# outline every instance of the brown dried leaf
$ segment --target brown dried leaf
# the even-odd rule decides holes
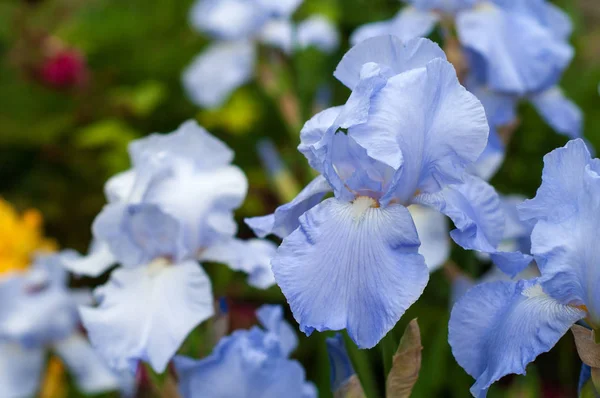
[[[579,325],[572,325],[571,330],[575,339],[577,351],[582,362],[591,367],[592,368],[600,368],[600,344],[597,344],[594,339],[593,331]]]
[[[422,349],[420,331],[417,320],[413,319],[407,327],[401,339],[398,350],[394,356],[392,368],[387,379],[386,392],[387,398],[405,398],[409,397],[418,378],[421,365],[421,353]]]
[[[334,398],[366,398],[365,394],[359,379],[356,374],[351,376],[352,377],[336,391],[334,393]]]

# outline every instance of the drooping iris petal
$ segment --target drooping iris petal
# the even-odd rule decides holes
[[[419,248],[419,252],[424,258],[431,273],[443,265],[450,255],[450,241],[448,235],[448,222],[446,217],[437,211],[423,206],[415,205],[408,206],[408,209],[414,222],[421,244]]]
[[[475,51],[485,59],[486,67],[486,82],[494,90],[521,95],[542,90],[554,85],[573,57],[573,50],[567,42],[556,37],[551,30],[530,13],[502,9],[489,3],[460,13],[457,17],[457,29],[461,43],[469,49]]]
[[[275,254],[277,247],[275,244],[267,240],[259,239],[252,239],[247,241],[236,239],[230,239],[211,246],[203,252],[200,257],[200,261],[209,261],[223,263],[227,265],[234,270],[239,271],[243,271],[249,275],[248,282],[250,285],[258,288],[265,289],[273,285],[275,282],[270,263],[272,258]]]
[[[305,187],[292,202],[286,204],[278,207],[273,214],[266,216],[249,218],[244,221],[253,229],[256,236],[263,237],[271,233],[283,239],[298,227],[300,216],[320,202],[325,194],[331,191],[331,188],[324,177],[318,176]]]
[[[334,51],[338,48],[340,39],[339,34],[334,24],[325,17],[316,15],[305,20],[298,24],[297,33],[297,38],[299,47],[302,48],[314,47],[326,53],[330,53]]]
[[[0,339],[16,342],[25,347],[39,347],[57,339],[61,339],[70,335],[77,325],[78,320],[77,311],[65,286],[53,285],[46,274],[34,270],[24,276],[10,276],[0,281]]]
[[[129,369],[134,372],[139,360],[148,361],[157,372],[164,371],[168,363],[190,331],[213,314],[213,300],[210,283],[206,274],[195,261],[187,261],[173,265],[152,264],[149,268],[118,269],[112,273],[111,278],[107,284],[96,289],[95,293],[98,303],[97,308],[81,307],[80,311],[83,323],[88,332],[91,342],[101,356],[106,360],[110,367],[119,370]]]
[[[562,91],[557,87],[553,87],[545,91],[534,95],[529,98],[540,114],[554,130],[571,138],[582,137],[582,130],[583,116],[581,110],[572,101],[565,97]]]
[[[368,63],[375,63],[389,68],[394,75],[417,68],[423,67],[430,61],[437,58],[446,59],[445,54],[439,46],[430,40],[419,38],[404,42],[398,38],[390,35],[368,39],[355,46],[345,54],[334,72],[335,77],[350,89],[354,89],[360,80],[363,66]]]
[[[420,10],[413,7],[404,7],[395,17],[389,20],[385,21],[371,23],[361,26],[351,35],[350,40],[351,44],[355,45],[369,38],[385,35],[392,35],[404,41],[420,37],[425,37],[429,35],[438,21],[439,17],[434,12]]]
[[[292,327],[284,320],[282,307],[278,305],[263,305],[256,311],[257,317],[263,326],[267,331],[276,335],[281,349],[281,354],[286,357],[290,355],[296,348],[298,344],[298,339]]]
[[[541,220],[536,223],[532,235],[532,250],[544,278],[543,285],[548,294],[565,304],[586,305],[591,322],[595,325],[600,324],[600,294],[597,288],[600,278],[597,270],[600,251],[596,242],[597,231],[600,226],[600,215],[597,211],[600,207],[600,175],[589,168],[583,171],[583,185],[575,202],[570,204],[576,208],[576,212],[568,218],[559,222]]]
[[[533,361],[538,355],[551,349],[576,321],[586,316],[585,312],[576,308],[564,305],[546,295],[536,280],[513,282],[495,282],[479,285],[470,290],[453,308],[449,325],[449,342],[456,360],[476,381],[470,391],[477,397],[485,397],[487,390],[493,382],[510,373],[524,374],[527,364]]]
[[[307,212],[300,219],[300,226],[284,240],[272,262],[276,280],[286,297],[302,331],[309,334],[314,330],[322,331],[347,329],[350,336],[361,348],[373,347],[396,323],[409,306],[420,296],[428,280],[428,271],[422,256],[418,254],[419,240],[408,210],[401,205],[392,205],[386,208],[372,208],[373,199],[363,197],[352,203],[341,202],[334,198],[328,199]]]
[[[567,143],[565,147],[557,149],[544,156],[544,167],[542,177],[542,184],[538,190],[535,198],[526,201],[518,207],[521,220],[546,220],[552,222],[559,222],[567,219],[577,213],[577,205],[579,196],[584,189],[584,176],[586,168],[592,161],[591,156],[583,140],[577,139]]]
[[[255,47],[253,43],[246,41],[226,42],[213,44],[194,59],[184,72],[182,77],[185,90],[193,102],[199,106],[210,108],[220,107],[228,98],[234,90],[248,82],[253,74],[256,58]]]
[[[337,391],[355,374],[352,364],[345,347],[342,335],[338,333],[333,337],[326,339],[327,351],[330,365],[331,381],[331,391],[335,393]]]
[[[28,349],[21,346],[15,343],[0,342],[0,396],[8,398],[34,397],[40,385],[45,359],[45,354],[44,349],[39,347]]]
[[[517,252],[500,252],[497,248],[503,237],[505,222],[504,214],[501,210],[501,202],[496,192],[489,184],[475,177],[470,177],[462,184],[449,186],[436,194],[421,194],[415,199],[417,203],[428,205],[445,214],[452,219],[456,227],[451,233],[452,239],[464,248],[489,253],[496,264],[505,272],[511,275],[515,275],[524,269],[531,261],[531,256]]]
[[[402,203],[408,203],[418,189],[425,192],[439,190],[440,184],[460,181],[464,168],[476,160],[485,147],[489,129],[482,104],[459,83],[453,66],[443,59],[433,59],[426,66],[392,77],[372,101],[368,122],[350,129],[349,134],[360,145],[366,149],[369,156],[386,164],[392,151],[401,151],[403,159],[402,167],[395,173],[393,185],[397,188],[391,190],[383,197],[382,203],[397,198]]]
[[[115,375],[106,365],[83,336],[78,333],[76,333],[71,336],[54,344],[53,348],[67,366],[71,375],[73,376],[78,388],[83,392],[87,394],[96,394],[112,390],[119,390],[119,380]]]
[[[220,398],[234,397],[245,398],[254,398],[259,391],[261,398],[279,398],[284,396],[292,398],[316,398],[317,395],[313,385],[305,381],[305,373],[299,363],[282,356],[265,352],[257,339],[264,339],[264,333],[254,329],[250,331],[239,331],[221,339],[211,355],[201,360],[197,361],[184,357],[175,357],[174,362],[179,378],[179,388],[183,398],[209,397]]]
[[[98,277],[116,263],[115,257],[110,250],[109,245],[105,242],[94,240],[90,246],[90,249],[87,255],[83,256],[77,256],[63,260],[63,262],[66,269],[78,275],[83,275],[93,277]]]
[[[190,22],[192,26],[200,32],[204,32],[217,39],[230,40],[246,39],[257,31],[265,23],[269,16],[264,9],[260,7],[253,1],[237,0],[198,0],[193,6],[190,12]]]

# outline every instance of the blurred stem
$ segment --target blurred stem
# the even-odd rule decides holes
[[[382,395],[378,391],[376,379],[373,373],[374,367],[370,362],[369,351],[359,349],[353,341],[349,337],[345,331],[343,335],[345,341],[345,345],[356,373],[364,390],[366,398],[377,398]]]
[[[393,358],[398,348],[398,344],[395,339],[393,335],[393,329],[387,335],[383,337],[378,346],[382,353],[383,362],[384,366],[384,373],[386,379],[393,365]]]
[[[457,35],[454,19],[449,17],[443,17],[440,24],[444,41],[443,49],[446,54],[448,60],[454,67],[459,81],[464,85],[468,72],[468,63]]]

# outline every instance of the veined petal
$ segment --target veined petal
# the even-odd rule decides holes
[[[578,199],[584,188],[584,177],[586,166],[593,160],[583,140],[575,139],[567,143],[564,147],[556,149],[544,156],[544,167],[542,175],[542,183],[534,198],[526,201],[518,207],[520,218],[524,220],[547,220],[553,222],[559,222],[568,218],[576,213]]]
[[[234,270],[238,271],[242,271],[248,274],[248,283],[252,286],[263,289],[268,288],[275,284],[274,276],[271,270],[270,262],[275,254],[277,247],[274,243],[263,239],[252,239],[247,241],[236,239],[231,239],[216,244],[203,251],[200,257],[200,261],[207,261],[223,263],[227,265]]]
[[[525,268],[532,261],[530,256],[517,252],[500,252],[497,248],[502,239],[505,226],[505,217],[499,197],[493,188],[486,182],[470,175],[463,184],[449,186],[440,192],[433,194],[422,194],[415,198],[415,202],[432,207],[445,214],[452,219],[457,228],[450,233],[453,240],[465,249],[475,250],[489,253],[496,264],[505,272],[514,276]]]
[[[485,147],[489,129],[483,108],[480,102],[459,83],[454,69],[450,63],[440,58],[431,61],[424,67],[405,72],[391,78],[372,101],[368,122],[349,129],[349,136],[365,149],[370,157],[395,167],[388,162],[391,145],[382,146],[380,142],[395,142],[403,157],[402,167],[396,172],[389,189],[382,199],[382,204],[396,198],[402,203],[408,203],[418,189],[424,192],[435,192],[443,185],[460,181],[465,167],[476,160]]]
[[[298,227],[300,216],[320,202],[325,194],[331,191],[331,187],[323,176],[318,176],[301,191],[292,202],[280,206],[276,209],[274,214],[266,216],[249,218],[245,220],[246,224],[251,227],[257,236],[262,237],[272,233],[283,239]]]
[[[187,261],[173,265],[154,264],[149,267],[130,269],[118,269],[113,272],[108,283],[94,291],[99,305],[94,308],[81,306],[80,311],[83,323],[87,330],[92,344],[113,370],[135,370],[139,360],[147,361],[158,372],[163,372],[168,363],[190,331],[200,323],[213,315],[213,300],[210,283],[206,274],[195,261]]]
[[[345,54],[334,72],[334,76],[350,89],[354,89],[361,79],[361,72],[365,64],[374,63],[389,68],[394,75],[417,68],[423,67],[430,61],[437,58],[446,59],[445,54],[438,45],[429,40],[421,38],[414,39],[404,42],[398,37],[389,35],[367,39],[356,45]]]
[[[560,88],[553,87],[543,92],[534,95],[529,98],[540,114],[545,120],[554,130],[571,138],[582,137],[583,121],[583,115],[578,106],[565,96]]]
[[[192,101],[199,106],[210,108],[215,108],[220,106],[228,99],[232,92],[249,81],[252,77],[256,60],[256,52],[254,44],[248,41],[241,41],[237,42],[224,42],[213,44],[196,57],[183,73],[182,79],[185,90]]]
[[[424,206],[414,205],[407,207],[414,222],[421,244],[419,248],[419,252],[424,258],[426,264],[431,272],[435,271],[447,261],[450,255],[450,240],[448,234],[449,227],[447,219],[444,215],[437,211]]]
[[[314,15],[303,21],[298,26],[297,35],[298,45],[302,48],[314,47],[325,53],[330,53],[334,51],[338,48],[340,39],[336,27],[330,20],[323,16],[318,15]]]
[[[45,353],[43,348],[37,348],[27,349],[15,343],[0,342],[0,396],[7,398],[18,398],[35,396],[39,388],[41,380],[43,368],[45,361]]]
[[[78,388],[83,392],[87,394],[96,394],[108,391],[119,389],[120,385],[117,377],[100,358],[85,338],[80,333],[74,333],[73,335],[54,344],[53,348],[67,366],[71,375],[73,376]]]
[[[334,198],[328,199],[307,212],[300,219],[300,226],[284,240],[272,262],[276,280],[290,304],[291,309],[303,332],[348,329],[349,336],[362,348],[373,347],[395,324],[410,305],[416,301],[421,294],[428,280],[428,271],[422,256],[418,254],[419,240],[408,210],[399,204],[383,208],[369,207],[375,203],[371,198],[361,197],[353,203],[341,202]]]
[[[486,81],[491,88],[498,91],[522,95],[545,89],[555,84],[573,56],[573,50],[567,41],[558,39],[551,30],[539,22],[535,17],[525,13],[503,9],[489,3],[460,13],[457,17],[457,29],[461,43],[466,47],[477,52],[484,57],[487,67]]]
[[[524,374],[526,366],[540,354],[549,351],[568,330],[573,323],[585,316],[585,312],[573,307],[563,305],[546,295],[536,280],[513,282],[494,282],[476,286],[460,299],[452,311],[449,326],[449,342],[456,360],[476,381],[470,391],[477,397],[485,397],[487,389],[496,381],[510,373]]]

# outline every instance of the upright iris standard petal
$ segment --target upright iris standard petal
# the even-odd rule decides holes
[[[256,0],[257,5],[261,7],[265,10],[271,15],[277,17],[290,17],[300,5],[304,0]]]
[[[294,27],[291,21],[286,19],[276,19],[268,22],[264,25],[260,32],[259,37],[260,42],[281,50],[286,53],[291,53],[294,47],[295,33]]]
[[[383,202],[396,198],[406,204],[414,195],[417,190],[426,191],[438,191],[441,184],[460,181],[465,167],[476,160],[485,147],[489,130],[483,108],[478,100],[460,85],[452,65],[442,59],[434,59],[426,64],[425,68],[420,68],[392,77],[373,100],[368,122],[350,129],[348,134],[366,149],[370,157],[386,163],[393,148],[392,145],[381,145],[382,140],[388,143],[395,143],[397,150],[401,151],[403,159],[402,167],[395,173],[393,185],[397,187],[382,198]]]
[[[437,44],[429,40],[420,38],[404,42],[396,37],[390,35],[372,38],[359,43],[346,53],[338,65],[334,73],[335,77],[350,89],[354,89],[360,81],[364,64],[373,63],[387,67],[392,71],[391,76],[413,69],[423,67],[430,61],[439,58],[446,60],[445,53]]]
[[[347,329],[352,339],[362,348],[372,347],[392,328],[406,310],[421,294],[428,280],[428,271],[422,256],[418,254],[419,241],[409,213],[403,206],[393,205],[386,208],[374,208],[375,201],[363,196],[352,203],[341,202],[336,199],[328,199],[307,212],[300,218],[300,226],[284,240],[272,264],[276,279],[287,299],[301,330],[308,334],[315,330],[321,331]]]
[[[554,130],[571,138],[582,137],[583,121],[583,116],[581,110],[572,101],[565,97],[562,91],[557,87],[553,87],[545,91],[531,96],[531,101],[541,115]]]
[[[182,77],[185,90],[193,102],[202,107],[213,108],[221,106],[228,98],[234,90],[248,82],[253,74],[256,58],[255,47],[253,43],[246,41],[224,42],[214,44],[194,59],[184,72]]]
[[[431,272],[435,271],[443,265],[448,259],[450,255],[450,240],[448,236],[448,230],[449,228],[447,218],[442,214],[430,208],[418,205],[411,205],[408,208],[414,222],[421,244],[419,248],[419,252],[424,258],[426,264]]]
[[[256,312],[257,317],[264,328],[269,332],[275,335],[279,343],[281,354],[287,357],[297,348],[298,343],[298,339],[295,332],[289,324],[283,319],[283,308],[278,305],[262,305]]]
[[[521,220],[545,220],[553,222],[559,222],[567,219],[576,213],[578,198],[584,187],[584,176],[587,166],[591,164],[592,158],[583,140],[577,139],[567,143],[565,147],[557,149],[544,156],[544,167],[542,177],[542,184],[538,190],[535,198],[525,201],[519,208]]]
[[[500,200],[494,189],[484,181],[471,176],[462,184],[448,186],[443,190],[434,194],[422,194],[415,198],[417,202],[434,208],[450,217],[457,228],[451,232],[451,236],[455,242],[464,248],[489,253],[496,264],[505,272],[513,276],[522,271],[531,261],[531,256],[517,252],[502,252],[497,249],[502,239],[505,223],[505,219]]]
[[[274,214],[265,216],[246,219],[245,221],[253,230],[257,236],[262,237],[272,233],[283,239],[298,227],[300,216],[320,202],[326,193],[331,191],[331,188],[324,177],[318,176],[305,187],[292,202],[280,206],[276,209]]]
[[[245,272],[249,275],[248,280],[249,284],[258,288],[265,289],[273,285],[275,282],[270,263],[272,258],[275,254],[277,248],[275,244],[267,240],[259,239],[253,239],[245,241],[237,239],[230,239],[214,245],[205,250],[200,257],[201,261],[209,261],[227,264],[231,269]]]
[[[190,22],[192,26],[200,32],[204,32],[218,39],[229,40],[237,40],[247,38],[258,31],[268,18],[267,13],[253,1],[239,0],[197,0],[190,12]]]
[[[110,370],[93,349],[89,343],[82,335],[76,333],[66,339],[59,341],[53,347],[66,365],[73,376],[78,388],[83,392],[87,394],[97,394],[105,391],[116,390],[120,387],[119,379]]]
[[[355,45],[369,38],[385,35],[391,35],[397,37],[403,41],[427,36],[431,33],[439,19],[438,15],[428,10],[420,10],[414,7],[404,7],[395,17],[389,20],[365,24],[354,31],[350,38],[351,45]]]
[[[330,53],[334,51],[338,48],[340,39],[339,34],[334,24],[325,17],[317,15],[315,15],[303,21],[298,25],[297,34],[298,45],[302,48],[307,48],[312,46],[326,53]]]
[[[561,304],[546,294],[536,280],[513,282],[494,282],[476,286],[460,299],[452,311],[449,326],[449,341],[456,360],[476,381],[470,391],[477,397],[485,397],[487,390],[493,382],[510,373],[524,374],[527,364],[533,361],[538,355],[551,349],[576,321],[586,316],[585,312],[576,308]]]
[[[0,342],[0,396],[8,398],[18,398],[35,396],[40,384],[45,360],[45,354],[44,349],[40,347],[32,348],[25,348],[16,343]]]
[[[93,345],[112,368],[135,370],[139,360],[148,361],[157,372],[163,372],[171,358],[192,329],[213,314],[213,298],[208,277],[195,261],[188,261],[175,265],[168,265],[158,262],[148,268],[120,269],[114,271],[108,284],[97,289],[95,293],[99,304],[95,307],[80,307],[82,319]]]
[[[484,58],[486,65],[486,81],[491,88],[498,91],[522,95],[546,89],[554,85],[571,60],[574,52],[567,41],[556,37],[551,29],[540,21],[534,11],[528,12],[506,9],[487,3],[486,4],[457,14],[457,29],[461,43],[467,48],[476,52]]]
[[[418,9],[429,10],[437,10],[450,13],[458,11],[463,9],[467,9],[472,7],[476,4],[478,0],[407,0],[405,1],[411,4]]]

